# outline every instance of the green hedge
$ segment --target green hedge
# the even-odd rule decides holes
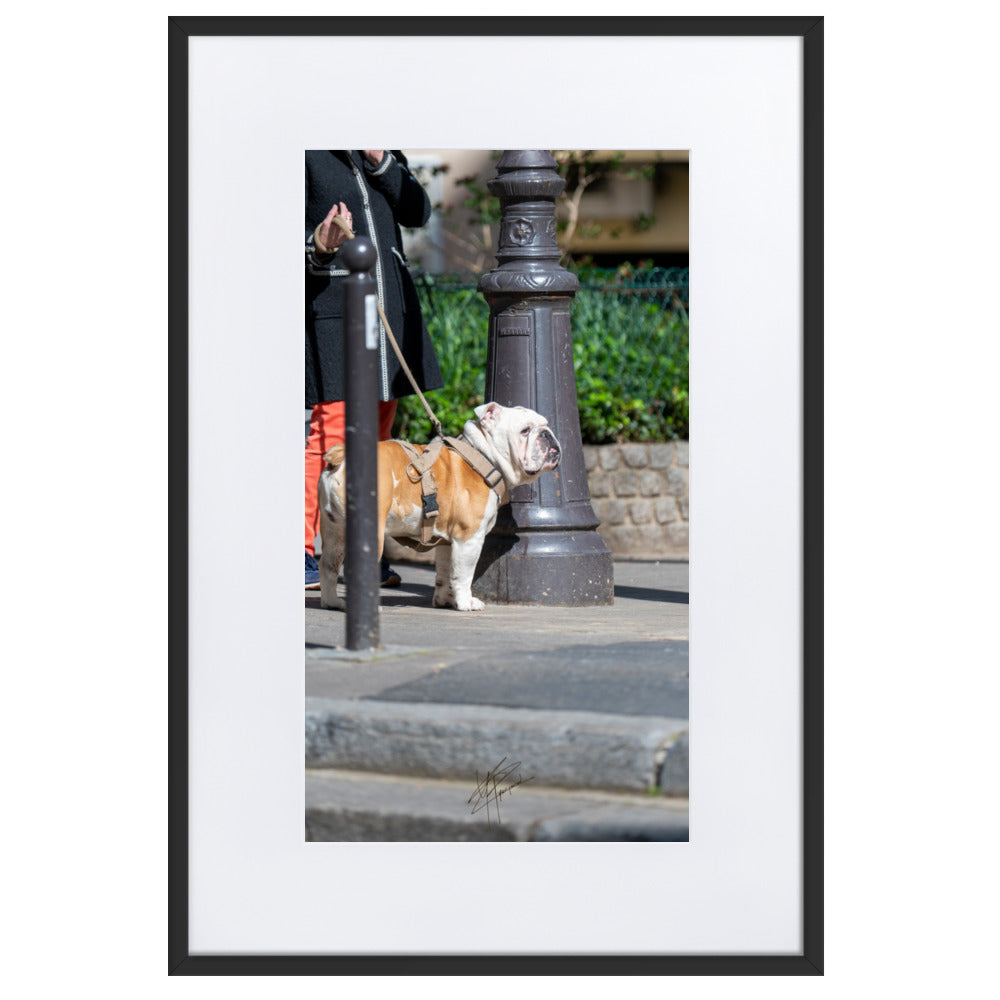
[[[473,284],[424,275],[417,282],[422,311],[436,352],[445,384],[443,388],[427,394],[428,401],[442,425],[445,435],[459,435],[474,407],[484,402],[485,373],[489,314],[488,304]],[[431,423],[418,397],[414,395],[400,399],[394,431],[396,436],[410,441],[428,441],[432,435]]]
[[[660,441],[688,437],[688,379],[689,323],[687,309],[687,271],[625,267],[609,271],[583,267],[576,269],[582,284],[572,303],[571,321],[582,439],[585,444],[631,441]],[[446,386],[427,395],[447,434],[458,434],[474,407],[483,402],[489,309],[473,282],[423,275],[417,282],[424,316],[437,352]],[[424,441],[431,437],[430,421],[416,396],[401,399],[394,433],[405,439]]]

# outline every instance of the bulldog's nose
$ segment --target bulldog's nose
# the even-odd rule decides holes
[[[558,460],[561,454],[561,448],[555,436],[548,430],[544,428],[539,431],[540,443],[546,452],[547,459],[545,460],[554,462]]]

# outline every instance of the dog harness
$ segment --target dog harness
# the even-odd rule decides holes
[[[439,513],[436,484],[432,468],[444,446],[454,451],[481,476],[489,488],[497,495],[500,505],[506,503],[509,497],[506,484],[500,471],[463,436],[458,438],[444,437],[437,435],[423,451],[409,442],[395,441],[404,449],[410,460],[406,467],[406,473],[412,483],[420,482],[422,494],[422,517],[420,541],[397,536],[397,542],[420,551],[426,551],[448,540],[444,538],[433,536],[434,523]]]

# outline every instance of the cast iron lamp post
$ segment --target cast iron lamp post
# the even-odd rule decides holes
[[[565,184],[550,153],[543,150],[508,150],[502,154],[488,189],[500,198],[501,216],[496,268],[483,276],[478,286],[490,306],[485,400],[534,409],[547,418],[563,449],[559,469],[545,473],[535,483],[512,490],[511,504],[502,508],[493,532],[485,542],[472,592],[492,603],[584,606],[613,604],[613,563],[611,553],[596,530],[599,522],[592,510],[582,448],[572,349],[570,306],[580,282],[559,263],[560,253],[556,237],[555,200]]]

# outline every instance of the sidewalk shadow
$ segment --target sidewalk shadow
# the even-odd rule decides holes
[[[409,583],[398,589],[388,590],[384,589],[379,591],[379,600],[380,606],[400,607],[413,606],[430,606],[434,591],[433,586]],[[320,592],[307,592],[305,596],[305,608],[309,609],[322,610]]]
[[[380,605],[385,606],[430,606],[434,591],[434,586],[408,583],[397,589],[380,591]]]
[[[627,599],[652,601],[688,605],[690,595],[686,592],[638,587],[615,585],[614,590],[615,599]]]

